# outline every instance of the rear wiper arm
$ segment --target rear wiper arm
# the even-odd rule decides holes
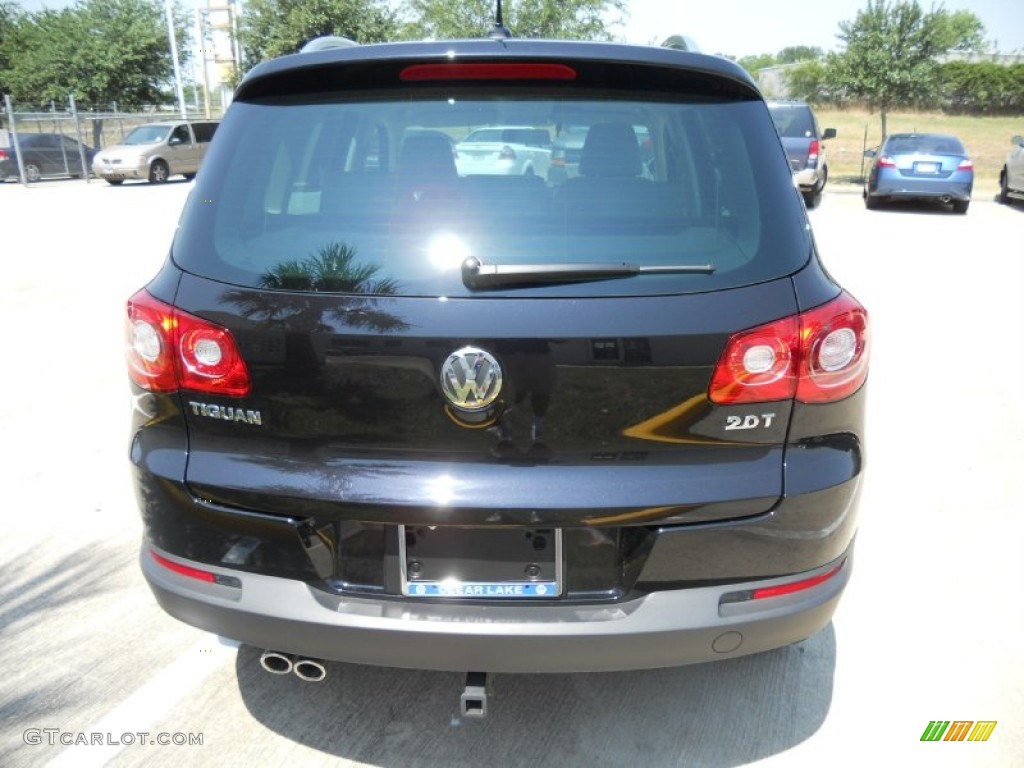
[[[714,274],[715,268],[709,264],[644,266],[628,263],[607,263],[601,262],[585,263],[523,264],[485,264],[475,257],[470,257],[463,262],[461,269],[463,282],[469,288],[475,290],[493,288],[568,283],[621,278],[649,274]]]

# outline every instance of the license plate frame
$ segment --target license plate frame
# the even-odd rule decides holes
[[[915,173],[923,175],[936,175],[940,172],[941,164],[933,161],[919,161],[914,164]]]
[[[404,597],[463,601],[480,600],[523,601],[531,602],[562,597],[563,591],[563,543],[561,529],[456,528],[400,525],[398,529],[398,548],[401,592]],[[497,560],[470,556],[481,553],[499,553],[503,559]],[[538,548],[539,538],[543,538],[545,546]]]

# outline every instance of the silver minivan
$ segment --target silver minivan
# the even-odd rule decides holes
[[[95,155],[92,165],[93,173],[113,185],[118,185],[127,179],[144,179],[154,183],[160,183],[175,175],[181,175],[189,180],[195,177],[218,123],[214,121],[170,121],[141,125],[130,132],[120,144],[105,149]]]

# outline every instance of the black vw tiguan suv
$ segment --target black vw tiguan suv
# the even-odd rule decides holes
[[[163,609],[185,622],[263,649],[267,669],[319,679],[326,660],[471,672],[563,672],[649,668],[734,657],[801,641],[827,625],[850,575],[863,465],[863,415],[869,343],[866,311],[824,271],[768,107],[744,70],[722,59],[667,48],[502,39],[339,47],[289,56],[257,66],[242,82],[206,157],[162,270],[127,304],[127,351],[134,401],[130,455],[144,527],[141,567]],[[457,142],[474,129],[512,124],[558,132],[559,126],[586,126],[577,174],[569,178],[457,174]]]

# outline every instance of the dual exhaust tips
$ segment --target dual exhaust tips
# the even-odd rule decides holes
[[[322,682],[326,677],[326,667],[324,662],[314,659],[293,656],[282,652],[266,650],[260,655],[260,663],[263,669],[272,674],[283,675],[293,673],[302,680],[308,682]]]
[[[260,657],[260,663],[263,669],[272,674],[283,675],[293,673],[302,680],[308,682],[322,682],[326,677],[326,667],[324,661],[294,656],[280,651],[264,650]],[[488,705],[488,674],[480,672],[468,672],[466,678],[466,684],[460,699],[461,716],[469,718],[486,718]]]

